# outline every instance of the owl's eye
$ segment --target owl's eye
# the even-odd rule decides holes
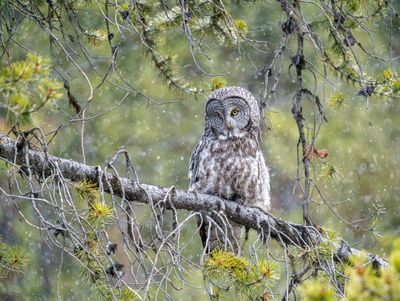
[[[233,117],[238,115],[239,113],[239,109],[233,109],[231,112],[231,116]]]

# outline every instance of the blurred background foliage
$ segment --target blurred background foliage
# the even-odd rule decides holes
[[[281,35],[280,24],[284,19],[279,1],[229,2],[227,8],[233,17],[239,33],[256,42],[243,41],[239,44],[239,38],[227,39],[211,31],[204,40],[205,54],[195,55],[204,72],[198,69],[190,53],[190,46],[180,27],[164,25],[159,32],[149,32],[156,43],[156,54],[149,52],[135,32],[126,32],[118,53],[118,70],[110,73],[119,72],[139,93],[131,93],[121,102],[127,91],[114,85],[128,86],[119,79],[108,80],[96,90],[86,109],[86,117],[108,113],[86,121],[84,142],[87,164],[103,166],[123,145],[131,154],[141,182],[163,186],[184,189],[188,187],[188,162],[192,149],[202,133],[206,95],[213,89],[225,85],[237,85],[246,87],[258,96],[262,95],[262,77],[260,70],[271,61]],[[374,95],[366,102],[365,98],[357,95],[360,87],[329,70],[329,82],[324,82],[320,77],[315,88],[323,102],[328,123],[322,125],[315,145],[329,154],[325,159],[312,158],[313,176],[325,200],[313,189],[312,217],[317,224],[331,229],[358,247],[386,256],[393,240],[400,233],[400,172],[398,167],[400,163],[400,107],[398,98]],[[77,262],[56,248],[45,243],[38,231],[26,224],[18,213],[19,209],[33,223],[37,220],[28,201],[19,203],[17,208],[10,199],[0,194],[0,234],[2,242],[18,245],[29,250],[28,259],[29,268],[0,281],[0,300],[54,300],[57,296],[64,300],[92,300],[93,292],[90,286],[83,283]],[[36,125],[49,134],[77,113],[69,102],[60,75],[68,78],[71,91],[78,102],[83,106],[90,90],[82,75],[61,51],[50,47],[48,34],[32,20],[24,19],[20,24],[6,55],[1,58],[2,77],[11,72],[10,62],[36,61],[28,52],[50,60],[53,65],[50,78],[53,82],[45,82],[40,78],[31,81],[15,109],[19,114],[24,110],[32,110],[28,120],[21,125],[25,130]],[[292,100],[295,91],[294,70],[289,69],[290,57],[295,52],[296,40],[291,39],[286,48],[282,74],[276,94],[268,100],[266,117],[268,128],[263,135],[263,148],[270,171],[274,215],[297,222],[302,222],[301,195],[296,179],[297,169],[296,150],[298,131],[291,112]],[[89,32],[83,42],[93,65],[89,65],[84,55],[71,52],[74,59],[96,88],[110,64],[110,53],[104,21],[97,2],[80,1],[78,18]],[[388,25],[388,10],[369,22],[372,39],[362,30],[354,29],[364,47],[383,57],[400,56],[399,19],[391,18]],[[56,135],[48,134],[50,154],[82,162],[80,139],[81,123],[75,122],[59,129]],[[373,78],[395,78],[399,65],[397,60],[389,62],[374,60],[358,50],[361,64]],[[203,276],[199,273],[192,276],[198,288],[176,292],[175,300],[204,300],[206,292],[201,288]],[[313,23],[322,40],[329,44],[326,32],[326,23],[318,22],[320,11],[310,3],[304,11]],[[305,96],[303,100],[307,126],[313,127],[314,107],[312,101]],[[368,13],[379,1],[343,1],[347,5],[358,5],[361,13]],[[320,70],[322,58],[310,46],[305,50],[306,58]],[[0,109],[0,131],[5,134],[11,130],[6,116],[7,109]],[[52,85],[57,92],[49,102],[36,84],[47,88]],[[0,187],[7,187],[6,166],[0,163]],[[171,77],[170,81],[154,66],[163,61]],[[310,90],[314,90],[314,78],[306,71],[304,81]],[[191,248],[193,259],[200,255],[200,239]],[[138,208],[138,216],[145,221],[147,212],[145,208]],[[7,86],[0,80],[0,95],[5,96]],[[162,22],[162,14],[150,17],[151,22]],[[145,1],[143,7],[162,5],[155,1]],[[185,232],[189,239],[195,229],[195,223]],[[362,221],[374,212],[380,212],[373,220]],[[43,101],[45,106],[36,112],[31,108],[40,106]],[[174,80],[182,86],[183,90],[171,84]],[[72,47],[81,47],[77,41],[71,41]],[[400,10],[398,2],[393,0],[392,5]],[[2,8],[6,9],[6,1],[0,1]],[[119,23],[125,20],[121,13]],[[127,9],[121,4],[120,11]]]

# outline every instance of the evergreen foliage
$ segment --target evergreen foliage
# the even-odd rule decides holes
[[[240,297],[246,300],[268,300],[271,293],[271,288],[279,278],[278,265],[274,262],[267,260],[260,260],[256,263],[252,263],[243,257],[236,257],[233,253],[220,250],[214,250],[206,260],[204,268],[204,275],[212,284],[215,291],[213,298],[216,300],[226,300],[226,294],[233,291],[238,293]]]
[[[63,87],[62,83],[50,78],[51,65],[50,61],[39,56],[29,53],[25,60],[15,62],[5,67],[1,73],[0,78],[0,98],[4,107],[7,111],[6,121],[11,125],[18,123],[24,124],[31,123],[31,114],[37,111],[45,105],[59,99],[64,95],[60,91]]]
[[[387,268],[372,266],[368,256],[351,257],[348,262],[338,262],[336,251],[342,240],[356,242],[363,248],[382,254],[399,234],[398,190],[400,174],[398,167],[400,74],[399,69],[399,2],[386,0],[254,1],[128,1],[63,0],[35,1],[0,1],[0,130],[17,136],[19,150],[25,146],[95,165],[104,162],[123,144],[133,155],[135,167],[127,156],[124,165],[108,161],[106,166],[117,177],[122,169],[133,184],[154,183],[165,186],[186,187],[188,155],[202,126],[203,98],[211,91],[228,85],[244,85],[261,95],[261,107],[268,110],[268,126],[272,133],[263,141],[273,172],[273,194],[278,216],[299,221],[299,206],[309,203],[314,224],[304,223],[316,229],[323,239],[317,244],[308,244],[308,238],[299,233],[304,245],[288,246],[283,242],[285,237],[270,237],[268,233],[251,232],[242,257],[225,250],[217,250],[207,257],[197,240],[196,213],[178,214],[173,202],[174,187],[162,202],[143,207],[125,198],[104,195],[104,189],[89,181],[70,183],[50,161],[42,177],[31,175],[29,163],[19,167],[8,160],[0,168],[0,194],[2,235],[8,234],[20,240],[17,245],[0,242],[0,297],[37,295],[48,284],[52,289],[47,298],[81,299],[86,297],[104,300],[171,300],[204,298],[203,279],[213,300],[269,300],[295,298],[306,301],[361,300],[400,300],[400,241],[394,243]],[[58,257],[50,262],[38,247],[38,240],[53,247],[50,253]]]
[[[21,247],[17,246],[10,246],[6,244],[0,240],[0,280],[8,277],[12,274],[18,273],[22,273],[27,266],[28,262],[28,258],[27,251]]]
[[[368,301],[377,300],[375,301],[391,300],[395,301],[400,300],[400,288],[398,284],[400,281],[400,242],[398,239],[394,244],[390,257],[390,267],[378,271],[368,264],[368,260],[366,256],[359,256],[351,258],[351,263],[344,266],[342,280],[344,283],[344,292],[337,293],[327,278],[321,277],[317,280],[313,279],[304,282],[299,289],[303,301],[350,301],[363,300]]]

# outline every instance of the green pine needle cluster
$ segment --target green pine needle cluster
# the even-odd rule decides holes
[[[81,224],[86,230],[86,238],[82,245],[76,246],[74,252],[76,257],[80,260],[83,265],[81,276],[88,284],[92,286],[97,298],[103,300],[137,300],[135,293],[127,289],[123,289],[110,284],[110,280],[117,279],[122,275],[123,265],[117,262],[113,262],[109,259],[115,251],[111,252],[107,250],[109,242],[105,241],[102,234],[105,228],[108,226],[113,215],[113,209],[101,197],[97,185],[87,180],[84,180],[74,185],[75,191],[81,204],[85,205],[85,212],[82,216]]]
[[[324,278],[320,278],[316,279],[310,279],[304,282],[302,286],[299,288],[299,292],[303,295],[301,300],[308,301],[335,301],[335,291],[331,285],[327,284],[328,280]]]
[[[338,176],[339,178],[340,173],[337,168],[336,168],[332,165],[328,163],[326,163],[321,166],[321,171],[319,175],[319,179],[323,180],[321,181],[326,181],[336,179]]]
[[[213,77],[211,81],[211,90],[216,90],[226,86],[227,84],[227,80],[222,77],[220,77],[216,76],[218,77]]]
[[[0,74],[0,99],[7,111],[7,122],[12,125],[16,123],[25,124],[31,123],[31,114],[38,110],[46,104],[61,98],[63,94],[59,90],[63,88],[63,84],[55,80],[51,79],[50,72],[51,64],[49,60],[36,55],[29,53],[25,60],[15,62],[6,66]]]
[[[361,7],[361,0],[338,0],[337,2],[340,6],[342,10],[351,13],[355,13],[359,11]]]
[[[345,103],[346,97],[344,93],[339,91],[334,93],[329,97],[328,102],[329,106],[336,110],[339,110],[344,108],[345,107]]]
[[[319,260],[324,259],[331,261],[337,249],[337,245],[340,243],[341,237],[338,236],[337,233],[329,229],[320,229],[323,231],[324,239],[320,243],[310,247],[299,253],[298,250],[294,250],[291,254],[290,252],[291,258],[295,259],[294,263],[300,262],[301,265],[305,262],[311,266],[318,262]]]
[[[360,78],[359,69],[354,60],[353,54],[349,51],[343,47],[341,40],[338,40],[338,36],[333,38],[331,38],[332,42],[330,46],[325,53],[325,62],[330,66],[331,70],[335,75],[339,77],[347,80],[354,83],[359,82]]]
[[[111,207],[107,204],[100,201],[96,201],[92,203],[87,215],[87,219],[89,223],[93,226],[97,228],[103,225],[108,223],[112,217],[113,211]]]
[[[22,272],[22,269],[27,265],[28,261],[27,252],[19,246],[9,246],[4,243],[0,239],[0,278],[5,278],[11,273],[15,273]]]
[[[235,19],[235,24],[239,31],[243,33],[247,33],[248,31],[248,25],[246,21],[242,19],[237,19],[236,21]]]
[[[77,194],[79,201],[82,202],[86,201],[91,202],[95,202],[100,201],[100,194],[98,188],[99,187],[95,184],[85,179],[74,185],[74,188]]]
[[[215,286],[215,292],[214,296],[217,300],[222,299],[227,295],[229,291],[236,291],[243,298],[249,300],[267,300],[270,294],[270,290],[275,281],[279,279],[279,275],[277,271],[278,267],[276,263],[266,260],[259,260],[256,265],[242,257],[235,256],[233,253],[217,249],[213,251],[207,259],[205,263],[204,272],[205,277]]]
[[[380,95],[391,96],[395,96],[399,97],[400,95],[400,77],[399,73],[394,71],[390,68],[386,68],[388,69],[384,69],[382,73],[377,75],[376,78],[378,84],[375,90]]]
[[[88,203],[88,209],[85,215],[85,218],[93,228],[101,228],[102,225],[106,224],[112,217],[113,211],[111,206],[101,200],[97,185],[86,180],[84,180],[74,185],[75,190],[77,194],[79,201]]]

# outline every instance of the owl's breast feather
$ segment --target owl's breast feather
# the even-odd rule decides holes
[[[196,174],[191,184],[191,190],[199,192],[217,195],[230,200],[241,201],[246,204],[260,207],[267,210],[269,206],[269,179],[268,172],[265,166],[264,159],[260,150],[256,139],[241,139],[229,140],[209,139],[198,154],[198,165]]]

